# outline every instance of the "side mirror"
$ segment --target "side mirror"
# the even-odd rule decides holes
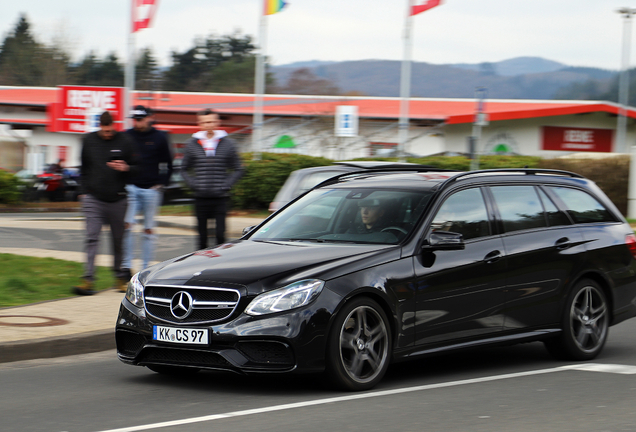
[[[448,231],[433,231],[423,245],[421,249],[430,250],[463,250],[465,247],[462,234]]]
[[[242,232],[242,236],[244,236],[248,234],[255,229],[257,225],[252,225],[254,226],[249,226],[244,228]]]

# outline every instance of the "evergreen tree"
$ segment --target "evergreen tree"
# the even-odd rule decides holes
[[[233,62],[234,67],[245,68],[240,62],[244,59],[253,59],[255,46],[252,44],[251,37],[234,34],[218,38],[211,36],[204,40],[195,40],[195,46],[182,53],[172,52],[172,66],[165,72],[165,89],[176,91],[202,91],[213,86],[217,89],[218,81],[215,77],[215,70],[227,62]],[[253,73],[251,83],[245,82],[240,85],[241,89],[251,85],[253,88]],[[245,81],[250,81],[246,75],[241,75]],[[236,87],[236,83],[231,86]]]
[[[30,30],[30,25],[25,15],[21,15],[13,31],[6,36],[0,48],[0,84],[9,85],[30,86],[38,85],[42,75],[42,70],[38,60],[42,50],[41,45],[36,42]]]
[[[196,89],[192,89],[191,82],[201,78],[205,71],[205,65],[198,54],[198,47],[194,47],[181,54],[172,51],[172,59],[173,65],[166,71],[165,80],[166,90],[179,91],[196,91]]]
[[[102,62],[96,57],[95,53],[91,49],[85,56],[76,66],[72,67],[73,83],[80,85],[88,85],[98,81],[99,69]]]
[[[104,60],[99,59],[92,50],[82,60],[79,64],[72,68],[72,72],[73,82],[78,85],[99,86],[124,86],[124,68],[119,62],[117,55],[113,52],[107,55]]]
[[[150,48],[144,48],[139,53],[137,57],[135,71],[135,89],[144,90],[156,90],[158,89],[154,82],[159,78],[159,67],[157,61]]]
[[[207,90],[211,92],[238,93],[254,93],[255,61],[255,57],[251,57],[246,59],[235,59],[228,61],[222,63],[219,67],[215,68],[212,74],[212,78]]]
[[[114,52],[110,52],[100,66],[99,73],[99,81],[94,85],[107,86],[124,86],[124,68],[122,64],[120,64],[117,56]]]

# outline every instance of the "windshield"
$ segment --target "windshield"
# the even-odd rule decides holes
[[[421,191],[349,189],[339,188],[335,189],[319,189],[312,191],[273,218],[250,237],[252,240],[363,243],[396,244],[406,237],[414,227],[429,199],[431,193]]]

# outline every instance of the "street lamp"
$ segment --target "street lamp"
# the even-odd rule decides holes
[[[628,103],[629,83],[628,74],[631,32],[631,17],[636,13],[636,9],[624,7],[615,11],[622,15],[624,19],[622,49],[622,64],[619,82],[619,112],[617,126],[617,145],[615,150],[618,154],[626,151],[626,129],[627,125],[626,110]]]

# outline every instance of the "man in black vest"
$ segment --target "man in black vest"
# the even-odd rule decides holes
[[[227,133],[222,130],[217,130],[220,124],[219,114],[209,109],[198,112],[198,123],[201,130],[193,135],[186,145],[181,167],[184,180],[193,192],[195,199],[195,214],[197,221],[199,238],[198,249],[207,249],[208,241],[207,220],[214,217],[216,221],[216,236],[217,244],[225,243],[225,222],[227,210],[227,204],[232,186],[236,183],[243,173],[243,168],[234,141],[227,137]]]

